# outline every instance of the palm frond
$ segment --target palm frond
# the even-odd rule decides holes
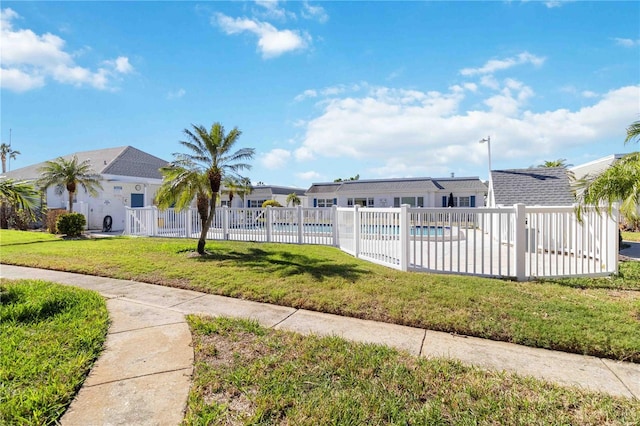
[[[625,144],[629,142],[633,141],[637,142],[640,141],[640,121],[635,121],[626,129],[627,135],[625,140]]]

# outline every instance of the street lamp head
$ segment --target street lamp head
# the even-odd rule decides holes
[[[479,143],[491,142],[490,141],[490,137],[486,137],[488,138],[484,138],[479,141]]]

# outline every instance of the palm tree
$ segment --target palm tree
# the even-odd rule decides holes
[[[39,201],[38,193],[31,183],[24,181],[19,181],[17,182],[12,179],[0,178],[0,199],[4,205],[5,203],[19,210],[26,210],[32,217],[36,209]]]
[[[3,142],[0,146],[0,157],[2,165],[2,173],[6,173],[6,168],[7,158],[16,160],[17,155],[20,155],[20,152],[16,150],[12,150],[10,145]]]
[[[192,153],[174,153],[174,161],[169,165],[161,169],[163,176],[163,182],[157,194],[156,199],[160,208],[166,208],[173,205],[180,210],[188,209],[194,197],[202,226],[201,232],[196,251],[201,255],[205,254],[206,235],[215,215],[216,201],[223,180],[226,176],[239,178],[238,172],[245,169],[250,169],[250,165],[241,161],[252,159],[256,150],[252,148],[242,148],[232,153],[231,150],[242,133],[236,126],[226,135],[223,126],[219,123],[214,123],[209,131],[202,125],[192,125],[192,129],[183,129],[188,140],[179,143],[189,149]]]
[[[243,203],[243,207],[246,207],[246,196],[251,194],[251,193],[253,189],[251,181],[248,177],[243,177],[238,180],[239,185],[237,189],[237,193],[242,199]]]
[[[67,160],[62,157],[52,161],[46,161],[44,166],[39,169],[41,176],[38,182],[39,186],[44,190],[52,186],[56,186],[56,193],[61,196],[66,188],[68,192],[69,212],[73,212],[73,199],[79,185],[92,196],[96,197],[98,194],[98,189],[102,189],[100,181],[100,176],[93,171],[90,160],[85,160],[80,162],[75,154],[71,159]]]
[[[540,167],[548,168],[557,167],[564,167],[566,168],[572,166],[572,164],[566,164],[567,159],[559,159],[555,160],[547,161],[537,166]]]
[[[581,206],[593,204],[598,212],[600,203],[606,203],[610,214],[614,202],[621,202],[620,211],[629,223],[636,224],[640,219],[638,212],[638,203],[640,199],[640,152],[637,151],[626,155],[611,166],[596,176],[587,176],[576,183],[577,194],[579,203],[578,214],[582,211]],[[639,142],[640,138],[640,121],[636,121],[627,128],[627,136],[625,140],[625,144],[631,141]]]
[[[286,199],[286,203],[288,207],[291,203],[293,206],[297,206],[301,204],[301,201],[299,197],[296,193],[289,193]]]

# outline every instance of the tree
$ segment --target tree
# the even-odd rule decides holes
[[[180,141],[181,145],[192,151],[188,153],[174,153],[174,162],[160,170],[163,175],[163,182],[157,194],[156,199],[160,208],[167,208],[172,205],[181,210],[187,209],[195,197],[198,211],[202,226],[201,232],[196,251],[202,256],[205,252],[206,236],[215,215],[216,202],[223,179],[227,176],[240,178],[238,172],[245,169],[250,169],[250,165],[241,161],[252,159],[256,150],[252,148],[243,148],[231,153],[232,148],[242,133],[236,126],[226,135],[223,126],[219,123],[214,123],[209,131],[202,125],[192,125],[192,129],[184,129],[187,141]]]
[[[239,195],[242,199],[244,207],[245,196],[252,192],[251,183],[249,178],[244,177],[226,176],[223,180],[222,186],[225,188],[223,192],[228,195],[229,204],[230,208],[235,194]]]
[[[614,202],[621,202],[620,211],[629,223],[637,224],[640,219],[638,212],[638,203],[640,199],[640,152],[633,152],[621,158],[611,166],[596,176],[587,176],[576,183],[576,191],[579,203],[577,211],[580,216],[583,205],[594,205],[599,212],[601,203],[607,204],[610,215]],[[640,121],[636,121],[627,128],[627,136],[624,144],[640,140]]]
[[[360,178],[359,174],[356,174],[355,176],[343,179],[341,178],[334,179],[334,182],[338,182],[353,181],[358,181]]]
[[[2,173],[6,173],[6,168],[7,158],[12,159],[16,159],[17,155],[20,155],[20,152],[16,150],[12,150],[10,145],[5,143],[1,143],[0,146],[0,155],[2,166]]]
[[[39,201],[38,193],[31,183],[24,181],[15,181],[12,179],[1,178],[0,181],[0,200],[18,210],[26,210],[32,217],[36,209]]]
[[[301,204],[301,201],[299,197],[296,193],[289,193],[286,199],[286,203],[288,207],[290,204],[294,206],[297,206]]]
[[[270,200],[266,200],[263,202],[261,207],[263,208],[272,207],[282,207],[282,206],[277,200],[271,199]]]
[[[542,164],[538,165],[538,167],[550,168],[555,167],[562,167],[566,168],[572,166],[572,164],[566,164],[567,159],[558,159],[556,160],[546,161]]]
[[[79,185],[92,196],[96,197],[98,194],[98,189],[102,189],[100,181],[100,176],[93,171],[90,160],[85,160],[80,162],[75,154],[71,159],[67,160],[62,157],[52,161],[46,161],[44,166],[39,169],[41,176],[37,184],[44,190],[54,185],[57,195],[63,195],[65,188],[68,192],[68,196],[69,212],[73,212],[73,199]]]

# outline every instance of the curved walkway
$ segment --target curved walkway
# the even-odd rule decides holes
[[[0,277],[12,279],[41,279],[98,291],[106,298],[112,321],[105,349],[67,412],[62,419],[62,425],[97,424],[179,424],[183,417],[192,374],[193,356],[190,332],[183,316],[190,313],[256,319],[264,326],[307,334],[336,335],[355,341],[383,344],[405,350],[417,356],[452,358],[484,368],[514,372],[569,386],[574,386],[618,396],[640,398],[640,364],[629,363],[536,348],[403,326],[345,317],[231,298],[137,282],[46,270],[0,265]]]

